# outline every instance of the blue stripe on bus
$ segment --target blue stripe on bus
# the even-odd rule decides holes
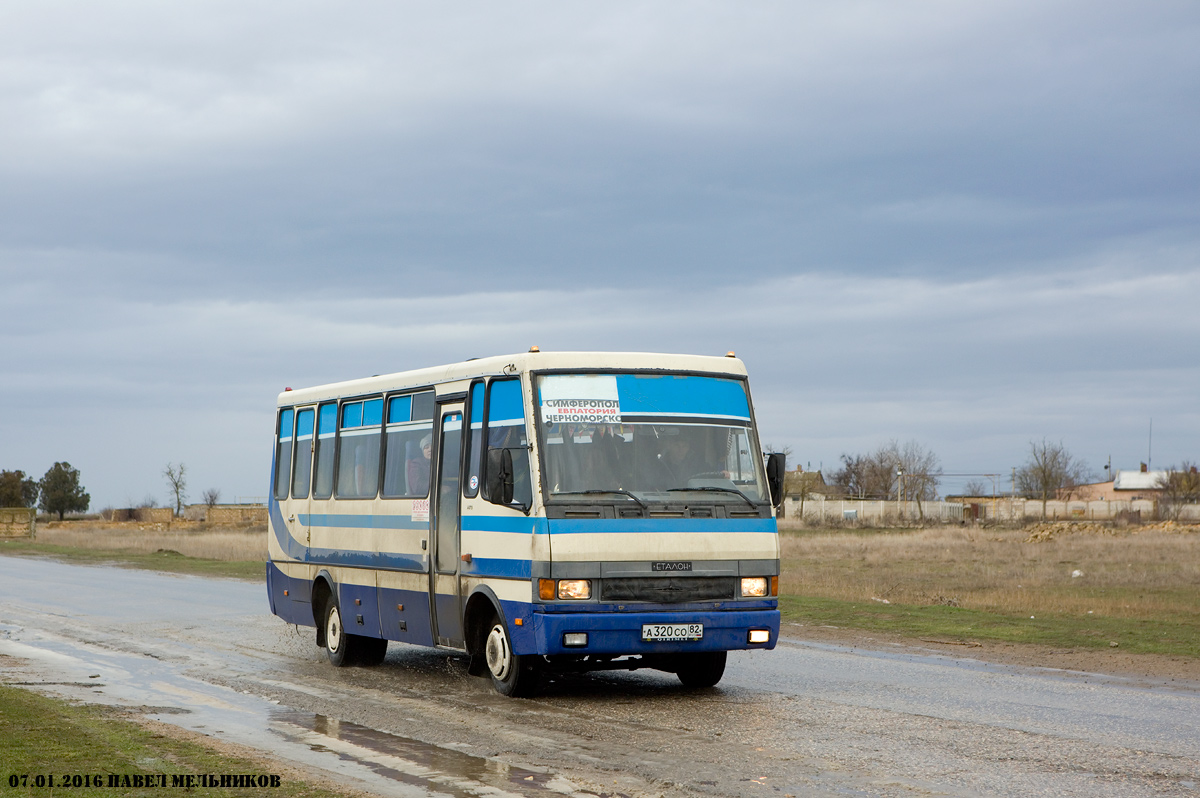
[[[487,516],[473,515],[461,517],[461,528],[465,531],[477,531],[528,534],[546,534],[546,518],[518,516]]]
[[[488,412],[490,424],[495,424],[501,421],[524,421],[524,404],[519,379],[492,380],[489,387]]]
[[[314,411],[311,409],[306,409],[299,412],[297,416],[297,437],[311,437],[313,432],[313,427]]]
[[[342,406],[342,419],[341,428],[344,429],[354,428],[362,426],[362,402],[355,402],[353,403],[347,403]]]
[[[287,409],[281,412],[280,419],[280,424],[279,441],[291,440],[293,436],[293,426],[294,410]]]
[[[727,533],[772,533],[776,531],[775,520],[770,518],[733,519],[693,518],[561,519],[548,520],[540,517],[482,516],[462,516],[461,523],[463,531],[494,532],[524,534],[670,533],[691,533],[704,532]],[[415,522],[405,515],[299,514],[298,519],[304,526],[367,529],[428,529],[428,523],[423,521]],[[279,526],[284,525],[279,514]],[[276,505],[275,514],[279,513]]]
[[[382,398],[366,400],[363,404],[362,426],[375,426],[382,424],[383,410],[383,402]]]
[[[484,404],[483,396],[484,386],[482,382],[477,382],[472,385],[470,395],[470,409],[472,428],[482,425]]]
[[[394,397],[389,400],[388,423],[390,424],[407,422],[411,420],[411,410],[412,398],[410,394],[404,396]]]
[[[318,436],[331,435],[335,432],[336,422],[337,407],[335,403],[321,404],[319,409],[318,432]]]
[[[549,534],[639,533],[773,533],[777,531],[775,518],[729,519],[697,518],[629,518],[625,519],[553,519],[548,522]]]
[[[548,534],[638,533],[690,533],[705,532],[728,533],[776,533],[776,521],[771,518],[729,519],[697,518],[557,519],[549,520],[540,517],[484,516],[463,516],[462,530],[493,532]]]
[[[645,413],[666,415],[683,414],[707,416],[729,416],[744,419],[751,418],[744,381],[734,379],[687,375],[618,374],[616,378],[621,412],[626,413]]]
[[[470,563],[463,562],[460,572],[462,576],[508,578],[517,579],[530,579],[532,575],[532,561],[528,560],[501,558],[484,558],[474,557]]]

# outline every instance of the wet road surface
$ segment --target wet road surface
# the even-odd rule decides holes
[[[673,676],[652,671],[574,676],[556,681],[532,701],[496,696],[487,681],[466,675],[464,659],[443,652],[392,644],[385,664],[375,669],[333,669],[315,645],[313,630],[292,628],[270,614],[261,584],[0,556],[0,654],[20,659],[0,663],[0,677],[59,695],[143,709],[152,717],[331,773],[342,783],[382,795],[667,796],[1048,795],[1115,796],[1200,794],[1200,685],[1165,685],[1087,674],[1003,666],[907,650],[873,651],[788,639],[774,651],[732,653],[724,679],[716,689],[686,691]]]

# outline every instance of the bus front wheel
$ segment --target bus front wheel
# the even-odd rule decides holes
[[[492,625],[485,642],[484,657],[495,689],[503,695],[514,697],[531,695],[535,691],[538,674],[530,657],[513,653],[510,639],[506,627],[498,617],[494,617]]]
[[[674,668],[677,676],[685,687],[692,688],[705,688],[715,686],[723,676],[727,658],[727,652],[721,651],[678,655]]]

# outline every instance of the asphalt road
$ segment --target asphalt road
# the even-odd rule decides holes
[[[467,676],[464,660],[448,653],[393,644],[382,667],[334,670],[314,643],[313,630],[292,628],[270,615],[262,585],[0,555],[0,656],[0,679],[83,700],[143,708],[153,717],[327,772],[342,783],[382,795],[775,796],[935,795],[1160,796],[1200,794],[1200,685],[1157,684],[1098,675],[994,665],[909,649],[869,650],[786,638],[775,651],[733,654],[721,685],[709,690],[686,691],[673,676],[650,671],[577,676],[554,682],[535,700],[504,699],[485,680]]]

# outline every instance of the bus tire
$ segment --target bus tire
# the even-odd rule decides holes
[[[684,686],[690,688],[705,688],[715,686],[721,679],[725,669],[727,658],[727,652],[721,651],[679,655],[675,665],[676,675]]]
[[[533,657],[513,653],[510,637],[504,624],[497,616],[493,616],[491,627],[485,640],[484,658],[494,687],[499,694],[512,697],[528,696],[535,692],[539,675],[533,663]]]
[[[356,647],[357,637],[348,633],[343,626],[340,611],[336,597],[331,595],[325,603],[323,615],[323,625],[325,644],[329,661],[336,667],[345,667],[355,664],[357,657]]]

